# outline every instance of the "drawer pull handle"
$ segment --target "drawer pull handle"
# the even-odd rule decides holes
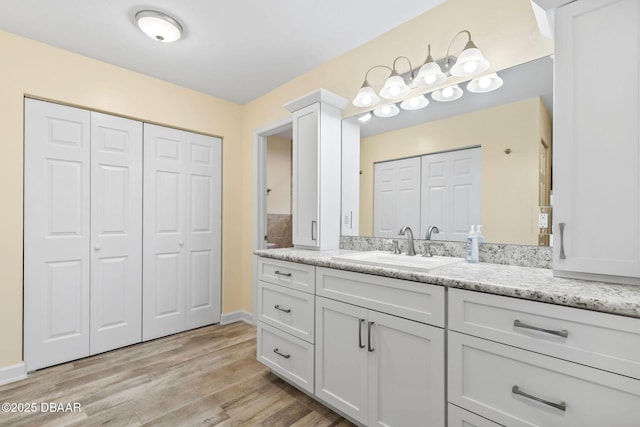
[[[359,319],[358,333],[359,347],[361,349],[365,348],[365,346],[362,342],[362,325],[365,321],[365,319]]]
[[[282,357],[286,359],[288,359],[292,356],[289,354],[284,354],[280,352],[278,348],[274,348],[273,352]]]
[[[515,328],[516,327],[533,330],[542,332],[566,338],[568,337],[568,330],[554,330],[546,329],[534,326],[528,325],[516,319],[513,324]]]
[[[277,310],[281,311],[285,313],[291,313],[292,310],[290,309],[281,308],[279,305],[275,305],[274,308]]]
[[[374,350],[374,349],[371,344],[372,340],[371,337],[371,333],[372,327],[374,324],[374,322],[369,322],[368,325],[368,344],[367,342],[369,352],[373,352]]]
[[[291,273],[285,273],[281,272],[278,270],[277,270],[273,273],[280,276],[289,277],[293,276],[292,275]]]
[[[541,403],[552,407],[564,412],[566,411],[566,403],[564,402],[556,403],[543,399],[521,391],[517,385],[512,386],[512,393]]]

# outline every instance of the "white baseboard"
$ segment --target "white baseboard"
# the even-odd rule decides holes
[[[24,362],[21,363],[0,368],[0,386],[6,384],[21,380],[27,378],[26,368]]]
[[[250,324],[254,324],[253,317],[252,313],[247,312],[243,310],[236,311],[222,314],[220,324],[225,325],[237,322],[244,322]]]

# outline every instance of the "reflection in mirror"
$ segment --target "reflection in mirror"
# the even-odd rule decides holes
[[[426,109],[404,112],[393,118],[373,118],[361,126],[360,165],[360,218],[359,235],[374,236],[374,165],[394,160],[452,151],[480,145],[481,222],[486,242],[532,245],[549,245],[550,219],[547,227],[540,228],[540,212],[547,213],[550,203],[551,181],[552,58],[545,57],[498,72],[504,83],[503,87],[491,93],[479,94],[467,92],[466,85],[461,85],[465,90],[464,96],[458,101],[446,103],[431,102]],[[433,225],[427,217],[423,201],[420,229]],[[398,200],[395,204],[397,213],[410,208]],[[468,224],[458,220],[458,228],[465,228],[464,234],[468,233]],[[456,216],[455,207],[451,215]]]

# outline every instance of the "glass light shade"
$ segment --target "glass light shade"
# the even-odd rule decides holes
[[[155,11],[145,10],[137,13],[135,17],[139,27],[143,32],[151,38],[158,41],[167,43],[176,41],[181,38],[183,28],[176,20],[165,14]]]
[[[396,115],[400,112],[399,108],[394,104],[391,104],[376,108],[372,113],[378,117],[392,117]]]
[[[362,86],[359,90],[355,98],[352,102],[355,106],[360,107],[371,107],[378,104],[380,101],[380,99],[371,86],[365,81]]]
[[[462,89],[458,85],[449,86],[435,91],[431,94],[432,99],[436,101],[443,102],[447,102],[456,100],[460,98],[463,94]]]
[[[429,86],[436,85],[443,82],[446,78],[446,75],[442,71],[440,67],[436,62],[432,61],[427,61],[421,67],[415,80],[418,86]]]
[[[454,76],[465,77],[475,75],[487,70],[490,64],[484,57],[481,51],[475,47],[468,47],[461,53],[456,62],[451,68],[450,73]]]
[[[386,81],[383,87],[380,92],[380,96],[387,99],[397,99],[402,97],[408,93],[410,89],[406,84],[403,78],[401,77],[394,71],[390,77]]]
[[[484,93],[489,92],[495,90],[499,88],[503,85],[503,81],[496,73],[492,73],[485,76],[479,77],[470,81],[467,86],[467,90],[471,92],[478,93]]]
[[[429,102],[424,95],[420,95],[415,97],[404,100],[400,105],[401,108],[405,110],[416,110],[424,108],[428,106]]]
[[[358,120],[363,123],[366,122],[371,119],[372,115],[370,112],[368,112],[358,117]]]

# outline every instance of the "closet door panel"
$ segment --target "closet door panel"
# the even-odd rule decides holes
[[[91,337],[90,353],[95,354],[142,341],[142,313],[142,123],[118,117],[91,112],[91,259]]]
[[[24,251],[24,357],[28,371],[87,356],[89,352],[89,263],[90,227],[89,208],[90,116],[88,111],[25,98]]]
[[[212,137],[189,133],[187,137],[188,144],[186,194],[186,228],[187,232],[186,247],[186,329],[193,328],[220,322],[220,278],[221,204],[221,139]]]
[[[147,340],[171,334],[184,330],[185,314],[185,185],[187,142],[185,133],[179,130],[144,124],[144,190],[143,239],[144,243],[143,264],[143,339]]]

